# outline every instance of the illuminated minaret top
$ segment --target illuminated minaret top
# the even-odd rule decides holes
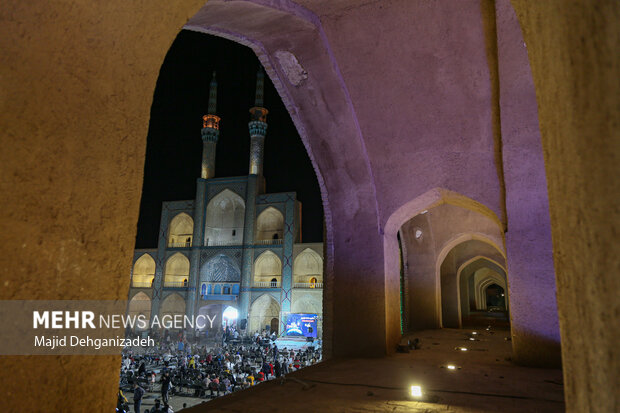
[[[203,127],[201,132],[203,143],[203,149],[201,175],[201,179],[208,179],[214,177],[215,173],[215,162],[216,146],[219,136],[219,124],[220,118],[215,115],[216,111],[217,95],[217,87],[216,74],[214,70],[210,85],[210,89],[208,107],[208,114],[203,116]]]
[[[259,65],[257,76],[255,102],[255,106],[250,109],[251,119],[248,125],[251,139],[250,159],[249,168],[249,174],[254,175],[262,176],[263,172],[263,164],[264,142],[267,128],[266,117],[268,110],[263,107],[264,79],[264,72]]]

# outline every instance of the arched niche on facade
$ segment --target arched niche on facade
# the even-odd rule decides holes
[[[323,259],[319,254],[310,248],[307,248],[298,254],[294,261],[293,270],[294,283],[298,284],[323,283]]]
[[[248,333],[259,332],[265,329],[267,325],[270,325],[273,318],[279,319],[280,305],[270,294],[263,294],[253,302],[250,308],[248,319],[249,328]]]
[[[235,261],[226,255],[221,254],[212,258],[203,265],[200,270],[200,282],[240,282],[240,271]]]
[[[168,232],[168,247],[191,247],[192,243],[194,221],[187,213],[178,213],[170,222]]]
[[[245,202],[239,195],[228,189],[225,189],[214,197],[208,204],[206,212],[205,237],[205,245],[237,245],[243,243],[243,234],[245,215]]]
[[[162,328],[164,327],[163,322],[169,321],[173,320],[175,316],[185,316],[186,305],[185,300],[180,294],[176,293],[172,293],[164,298],[160,306],[160,322],[162,322]],[[169,320],[163,320],[164,315],[172,318]]]
[[[138,317],[138,316],[146,322],[148,328],[148,323],[150,319],[151,311],[151,301],[150,297],[143,292],[139,292],[133,296],[129,303],[127,312],[129,317]],[[140,324],[136,324],[134,330],[144,330],[147,328],[140,328]]]
[[[256,240],[282,240],[283,236],[284,218],[281,212],[277,209],[273,207],[268,207],[257,216],[257,225]]]
[[[320,296],[316,297],[309,295],[304,295],[294,299],[291,305],[291,313],[303,313],[321,315],[322,313],[322,299]]]
[[[440,288],[439,288],[441,308],[441,326],[447,328],[462,328],[463,289],[468,289],[469,284],[465,284],[467,278],[462,276],[461,267],[476,257],[484,257],[476,262],[481,263],[493,263],[505,273],[505,258],[501,250],[491,240],[480,237],[476,239],[463,235],[449,242],[440,253],[437,261],[439,276]]]
[[[156,269],[156,264],[154,260],[150,255],[145,253],[139,257],[134,264],[133,268],[132,277],[132,287],[151,287],[152,285]]]
[[[182,287],[187,285],[189,278],[190,263],[187,257],[181,253],[177,253],[173,255],[166,261],[164,273],[164,286],[175,287]]]
[[[267,287],[278,287],[281,281],[282,265],[280,258],[276,254],[271,251],[264,251],[256,260],[254,266],[254,282],[255,286]],[[275,279],[277,284],[274,286],[272,280]]]

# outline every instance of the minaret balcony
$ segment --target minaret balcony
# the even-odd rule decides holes
[[[266,134],[267,129],[268,125],[266,122],[260,121],[251,121],[248,125],[249,129],[249,133],[251,137],[256,136],[263,136],[263,138]]]

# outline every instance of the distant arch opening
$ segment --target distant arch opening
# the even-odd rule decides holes
[[[173,320],[175,316],[185,316],[186,305],[185,300],[182,296],[177,293],[172,293],[165,298],[162,302],[160,308],[160,321],[163,317],[168,316]]]
[[[205,245],[240,245],[243,241],[243,232],[245,216],[245,202],[239,195],[228,189],[225,189],[213,198],[208,204],[206,214],[205,241]]]
[[[147,321],[147,325],[143,325],[137,322],[133,329],[135,331],[144,331],[148,325],[148,320],[150,320],[151,310],[151,301],[150,297],[143,292],[139,292],[129,301],[128,312],[128,316],[133,317],[138,317],[142,318]]]
[[[310,248],[307,248],[298,254],[293,263],[293,278],[296,287],[306,287],[315,288],[323,283],[323,259],[319,254]]]
[[[156,264],[154,260],[150,255],[145,253],[137,259],[133,266],[132,279],[132,286],[134,287],[151,288],[153,283],[156,269]]]
[[[284,218],[280,211],[273,207],[269,207],[260,213],[257,219],[257,229],[256,240],[278,240],[283,238]]]
[[[170,221],[168,235],[168,247],[176,248],[183,247],[191,247],[192,242],[194,222],[192,218],[187,213],[179,213]]]
[[[260,287],[268,287],[272,288],[279,287],[281,281],[282,265],[281,261],[276,254],[270,251],[266,251],[256,259],[254,267],[254,285]]]
[[[187,257],[180,253],[176,253],[167,260],[165,265],[164,280],[164,287],[187,287],[189,277],[190,263]]]

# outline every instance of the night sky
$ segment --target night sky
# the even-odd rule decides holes
[[[155,90],[147,139],[144,181],[136,239],[136,248],[156,248],[162,201],[185,200],[195,199],[197,179],[200,175],[202,148],[201,132],[203,115],[207,113],[209,89],[212,71],[217,71],[218,90],[217,115],[221,117],[216,159],[216,177],[243,176],[248,174],[250,138],[248,132],[249,110],[254,104],[256,74],[259,63],[253,52],[248,48],[224,39],[190,31],[181,31],[169,50],[162,66]],[[322,242],[323,214],[319,188],[314,171],[300,138],[287,111],[269,78],[265,76],[265,92],[264,105],[269,111],[267,118],[268,128],[265,143],[264,173],[268,193],[295,191],[302,204],[303,242]]]

